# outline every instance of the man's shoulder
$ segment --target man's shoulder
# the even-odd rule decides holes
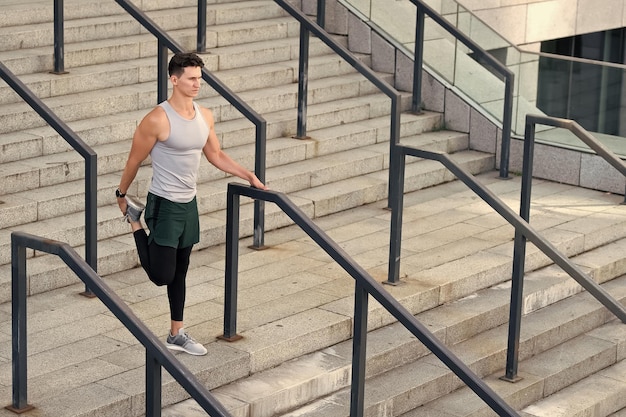
[[[157,121],[167,120],[167,117],[165,109],[164,110],[162,106],[158,105],[157,105],[147,113],[144,117],[144,119],[149,121],[152,122],[159,122]]]
[[[149,135],[160,139],[167,136],[169,129],[169,122],[165,110],[160,106],[156,106],[144,116],[139,126],[139,130]]]
[[[211,109],[204,107],[196,103],[202,114],[207,120],[207,122],[212,122],[213,120],[213,113]]]

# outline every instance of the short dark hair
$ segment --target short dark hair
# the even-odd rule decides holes
[[[180,77],[183,73],[185,67],[197,67],[204,68],[204,62],[199,56],[192,52],[187,53],[176,53],[170,60],[168,66],[168,72],[170,76],[175,76]]]

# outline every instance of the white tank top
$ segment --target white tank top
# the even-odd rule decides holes
[[[168,102],[165,101],[159,104],[165,111],[169,121],[170,129],[168,138],[163,141],[157,141],[150,154],[152,161],[153,174],[149,192],[174,202],[185,203],[192,201],[196,194],[197,177],[203,148],[207,141],[209,133],[209,128],[197,104],[193,103],[195,111],[194,119],[188,120],[178,114]]]

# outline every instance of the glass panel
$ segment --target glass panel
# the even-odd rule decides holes
[[[372,22],[381,28],[398,42],[404,45],[413,44],[415,40],[416,14],[416,6],[412,4],[409,0],[402,0],[394,1],[391,8],[388,0],[371,0],[371,11],[370,18]],[[411,47],[411,51],[415,50]]]
[[[423,60],[424,64],[433,70],[450,84],[454,84],[455,78],[455,68],[456,52],[454,46],[454,37],[447,32],[438,24],[430,18],[425,17],[424,39]]]
[[[369,19],[371,16],[371,12],[370,14],[371,9],[370,4],[371,0],[349,0],[347,3],[351,5],[353,8],[357,10]]]
[[[526,114],[544,115],[573,119],[590,132],[601,132],[596,136],[620,155],[626,154],[626,141],[616,140],[616,135],[626,137],[626,65],[606,64],[546,54],[538,54],[521,51],[454,0],[425,0],[426,4],[500,62],[506,65],[514,74],[514,89],[512,130],[515,135],[524,136]],[[423,55],[425,65],[470,100],[480,105],[490,115],[501,122],[503,116],[505,85],[504,80],[497,70],[478,54],[456,39],[430,18],[426,16],[424,29],[425,41]],[[416,6],[409,0],[343,0],[365,16],[412,57],[415,46]],[[537,139],[556,142],[566,147],[587,148],[582,142],[567,131],[543,126],[537,126]]]

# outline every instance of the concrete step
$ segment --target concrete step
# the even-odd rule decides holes
[[[3,0],[2,7],[0,11],[0,27],[6,27],[26,25],[32,25],[40,23],[52,23],[54,18],[53,5],[47,0],[33,0],[15,1]],[[261,0],[252,1],[246,0],[214,0],[207,4],[207,24],[219,24],[239,21],[246,16],[246,9],[249,9],[249,14],[258,13],[260,7],[274,2]],[[125,13],[117,3],[111,0],[106,1],[98,0],[64,0],[64,17],[66,21],[116,15],[123,18]],[[178,0],[174,3],[161,0],[143,0],[136,3],[140,8],[150,14],[157,11],[170,8],[192,8],[197,7],[197,0]],[[238,3],[245,3],[244,7],[239,7]],[[235,9],[237,13],[230,13],[230,9]]]
[[[96,65],[87,65],[73,68],[65,74],[59,75],[48,72],[40,72],[19,75],[20,80],[41,99],[57,96],[97,90],[101,88],[136,84],[142,82],[155,81],[157,77],[157,61],[155,55],[146,55],[145,57],[126,61],[107,62]],[[255,66],[257,76],[267,72],[278,72],[277,68],[268,68],[260,66],[296,60],[299,48],[299,38],[287,38],[277,41],[260,41],[247,44],[208,49],[206,54],[201,54],[207,69],[213,72]],[[9,87],[3,82],[0,86],[0,104],[21,102],[23,100]],[[328,48],[315,37],[310,44],[310,57],[314,58],[328,53]],[[321,78],[322,74],[317,67],[321,64],[311,59],[311,79]],[[233,83],[231,88],[235,91],[242,91],[243,87]],[[288,82],[292,82],[298,77],[292,74]],[[297,64],[291,64],[290,67],[297,68]],[[266,83],[269,75],[264,75]],[[346,41],[342,37],[338,41]]]
[[[484,378],[488,384],[525,417],[554,416],[577,416],[604,417],[624,406],[624,367],[626,363],[623,355],[615,352],[623,349],[624,339],[623,323],[614,321],[583,334],[520,363],[522,381],[513,384],[500,380],[501,371]],[[435,416],[465,416],[494,415],[481,400],[465,387],[455,392],[402,415],[402,417]]]
[[[373,169],[367,159],[378,158],[377,166],[382,164],[382,156],[365,155],[366,161],[360,161],[361,169],[346,170],[343,163],[336,168],[338,178],[345,177],[347,179],[334,179],[333,182],[317,181],[320,185],[312,186],[310,182],[304,181],[304,186],[312,187],[307,190],[292,192],[291,197],[311,218],[315,218],[386,198],[386,177],[378,171],[368,174],[367,171]],[[99,242],[98,271],[102,273],[114,273],[138,265],[133,243],[121,229],[119,211],[111,204],[100,210],[98,228]],[[233,180],[225,178],[199,187],[199,209],[201,213],[201,242],[194,246],[197,250],[225,242],[225,201],[226,183]],[[8,249],[1,259],[5,265],[0,266],[0,271],[10,270],[9,257],[10,233],[15,230],[32,230],[52,239],[60,238],[67,239],[81,251],[84,240],[84,217],[72,213],[51,218],[39,226],[15,227],[4,229],[0,234],[0,246]],[[33,258],[30,276],[39,275],[38,270],[47,277],[46,281],[50,282],[52,276],[59,276],[59,282],[47,285],[61,286],[70,284],[75,279],[60,262],[53,267],[54,260],[50,261],[47,256]],[[265,230],[272,230],[292,223],[289,219],[273,207],[266,209]],[[252,205],[247,205],[242,211],[241,234],[249,237],[253,232],[253,214]],[[485,171],[485,165],[493,166],[492,155],[476,154],[473,159],[486,161],[476,173]],[[319,165],[319,178],[328,177],[330,167]],[[407,177],[429,175],[423,170],[417,170],[413,173],[407,169]],[[103,199],[112,200],[114,186],[112,178],[107,188],[110,193]],[[292,183],[301,182],[302,175],[296,171]],[[473,158],[462,162],[470,169]],[[10,274],[5,274],[4,284],[9,285]],[[74,198],[70,202],[80,206],[80,199]],[[313,170],[306,174],[313,178],[318,175]],[[117,245],[120,240],[125,241],[129,246]],[[31,294],[37,293],[35,286],[31,286]],[[348,175],[362,175],[349,179]],[[106,249],[109,245],[113,248],[111,252]],[[66,201],[67,197],[63,194],[62,200]],[[71,222],[65,220],[72,216]]]
[[[280,366],[282,362],[328,348],[324,363],[340,363],[342,357],[350,357],[349,350],[334,345],[350,343],[353,281],[295,227],[286,227],[270,232],[266,239],[269,249],[259,252],[246,248],[249,238],[241,242],[238,332],[245,338],[233,344],[213,341],[222,328],[223,246],[193,252],[188,284],[187,327],[209,349],[208,357],[177,356],[212,390],[249,375]],[[423,246],[403,245],[404,285],[386,288],[448,344],[460,346],[474,369],[484,372],[495,366],[503,367],[504,332],[489,329],[506,322],[508,291],[503,284],[489,289],[489,281],[506,281],[510,276],[511,238],[462,184],[452,182],[405,195],[405,242],[420,241]],[[29,398],[42,416],[81,415],[142,415],[145,352],[101,305],[76,295],[83,287],[78,284],[29,297]],[[557,245],[568,252],[583,247],[586,236],[599,243],[595,231],[619,229],[625,218],[620,197],[542,181],[534,181],[538,210],[533,217],[553,236],[579,224],[586,224]],[[378,280],[387,265],[389,212],[383,210],[384,201],[316,219],[316,223]],[[552,306],[529,313],[523,325],[522,360],[602,325],[611,316],[586,294],[578,294],[558,303],[565,307],[557,313],[549,313]],[[106,272],[117,259],[111,255],[98,270],[139,317],[160,337],[164,337],[169,319],[164,291],[148,282],[139,267],[110,275]],[[399,350],[389,335],[394,321],[373,301],[370,305],[370,327],[382,333],[370,339],[380,341],[379,347],[369,347],[370,354],[389,350],[402,362],[423,349],[405,333],[398,337]],[[519,192],[519,178],[501,182],[493,171],[479,178],[507,201]],[[0,304],[0,357],[10,358],[10,304]],[[439,274],[418,272],[444,268],[455,261],[465,261],[464,276],[456,276],[457,284],[438,279]],[[164,406],[187,399],[186,393],[164,373]],[[478,355],[483,343],[471,350],[471,333],[482,331],[497,349],[496,358]],[[0,395],[9,403],[11,366],[9,361],[1,363]],[[68,276],[58,276],[53,270],[30,280],[31,289]],[[238,415],[251,417],[249,404],[236,400],[223,402]],[[382,354],[368,365],[368,372],[384,371],[391,358]],[[101,247],[100,252],[109,252],[132,244],[126,236]],[[604,284],[611,293],[624,293],[625,285],[618,281]],[[339,364],[328,380],[340,380],[346,373]],[[467,275],[486,287],[478,290],[468,287]],[[468,295],[465,299],[446,304],[451,293]],[[277,391],[276,398],[289,397],[293,391]],[[606,332],[615,337],[622,324]],[[433,362],[428,368],[434,372],[443,368]],[[605,222],[606,217],[615,217],[613,228]],[[601,271],[613,270],[597,261]],[[439,308],[443,315],[427,316]],[[28,262],[29,271],[33,270],[35,259]],[[556,200],[563,202],[557,207],[548,203]],[[396,404],[409,404],[396,396]],[[267,383],[258,392],[270,391]],[[500,273],[500,279],[484,278]],[[440,239],[434,238],[435,229],[440,231]],[[609,255],[598,257],[609,263]],[[301,367],[301,373],[315,372]]]
[[[0,167],[0,177],[4,183],[3,194],[10,194],[84,178],[84,160],[77,152],[67,151],[39,156],[33,158],[3,163]],[[378,94],[344,99],[325,103],[311,104],[309,130],[313,131],[320,126],[326,127],[351,122],[357,122],[363,119],[380,117],[389,111],[388,99]],[[269,136],[267,165],[273,166],[279,163],[272,161],[271,149],[312,146],[312,140],[299,142],[283,137],[297,131],[293,117],[296,110],[292,108],[279,110],[270,100],[260,97],[258,101],[250,100],[256,105],[274,113],[267,118]],[[120,141],[107,143],[92,147],[99,159],[98,172],[104,174],[122,170],[127,156],[129,143],[128,139]],[[212,108],[218,117],[233,119],[236,115],[231,106],[222,99],[215,99],[212,103],[202,102],[205,106]],[[250,160],[253,154],[254,131],[248,120],[242,120],[247,126],[247,140],[239,146],[246,149],[236,151],[232,147],[230,152],[234,152]],[[124,117],[114,117],[106,121],[112,121],[111,132],[119,127],[121,133],[127,134],[135,127]],[[226,127],[236,131],[224,132],[219,124],[220,135],[234,136],[243,124],[235,123]],[[34,140],[30,145],[35,152],[39,152],[38,145],[43,146],[43,138]],[[333,86],[321,83],[319,90],[313,86],[311,90],[322,93],[325,89],[332,90]],[[128,105],[131,116],[138,115],[138,110],[131,108],[138,105],[137,101]],[[49,150],[62,150],[58,141],[59,147],[52,144],[46,145]],[[267,93],[273,92],[276,96],[280,95],[280,88],[268,90]],[[77,110],[81,107],[78,102],[69,108]],[[9,135],[13,139],[20,139],[23,135]],[[119,97],[120,104],[128,97],[125,95]],[[109,101],[106,95],[102,92],[102,100]],[[291,158],[304,159],[304,155],[300,156],[295,155]],[[243,161],[246,165],[253,166],[253,162]],[[7,151],[14,156],[17,149]],[[88,128],[89,123],[83,122],[82,127]],[[224,148],[228,148],[231,144],[226,141]],[[101,131],[107,132],[107,123]],[[282,105],[290,106],[294,101]],[[199,180],[204,179],[202,172]],[[7,115],[7,120],[13,118]],[[143,101],[138,97],[134,98]]]
[[[91,146],[130,139],[137,124],[156,102],[156,88],[153,83],[147,82],[130,87],[121,85],[105,93],[95,93],[78,88],[79,92],[68,92],[69,98],[62,96],[56,96],[44,100],[48,106],[59,112],[59,116],[65,116],[64,122],[86,143]],[[71,148],[53,129],[44,125],[44,121],[24,103],[4,103],[0,108],[5,114],[7,120],[18,118],[30,120],[29,124],[15,121],[5,128],[6,133],[0,134],[0,161],[4,163],[67,151]],[[245,87],[258,88],[272,86],[278,87],[281,83],[292,83],[295,76],[294,69],[266,65],[258,67],[254,73],[247,71],[233,71],[225,77],[225,81],[237,91]],[[311,59],[311,71],[313,75],[310,95],[329,96],[321,91],[335,87],[343,82],[353,86],[353,95],[358,86],[355,74],[345,75],[332,81],[315,80],[328,74],[328,68],[332,66],[337,67],[338,59],[334,57],[320,57]],[[230,143],[229,136],[254,140],[254,130],[247,120],[241,119],[227,125],[218,125],[220,129],[219,134],[227,148]],[[227,105],[225,100],[207,100],[204,104],[216,110],[216,117],[221,117],[218,107]],[[139,108],[137,93],[141,95],[141,102],[147,106],[134,111],[126,102],[134,103]],[[214,97],[215,93],[206,86],[201,95]],[[282,135],[279,128],[267,134],[270,138]],[[290,93],[265,91],[268,96]],[[231,117],[241,117],[230,108]],[[74,116],[77,107],[84,109]],[[90,71],[86,71],[85,77],[90,78]],[[296,67],[298,63],[290,63],[291,67]],[[79,114],[90,118],[77,118]],[[344,73],[352,72],[347,67]],[[135,95],[129,95],[130,91],[135,91]],[[294,102],[292,97],[287,103]],[[118,112],[126,108],[124,113]],[[316,101],[321,102],[319,96]]]
[[[367,132],[362,126],[359,130],[345,129],[326,130],[314,136],[324,141],[325,145],[302,151],[307,159],[289,164],[270,168],[268,172],[268,183],[273,187],[287,193],[301,190],[313,186],[318,186],[355,176],[369,174],[388,167],[388,146],[383,143],[376,144],[376,131]],[[84,242],[84,216],[79,215],[84,208],[84,183],[79,180],[5,196],[0,212],[5,229],[0,231],[0,246],[6,246],[5,256],[0,256],[0,264],[8,262],[10,254],[8,249],[10,232],[20,230],[77,245]],[[467,148],[467,135],[450,132],[419,133],[438,125],[441,119],[439,115],[433,113],[417,116],[407,115],[402,134],[414,134],[404,139],[417,146],[453,152]],[[120,229],[119,212],[113,200],[113,192],[119,181],[119,174],[100,174],[98,179],[99,239],[110,238],[126,232],[127,228]],[[225,209],[225,181],[214,182],[210,180],[225,178],[222,172],[212,169],[212,177],[199,184],[198,200],[200,213],[205,214]],[[151,173],[148,167],[141,169],[133,186],[129,191],[133,194],[143,196],[147,194]],[[353,147],[342,150],[339,146],[333,144],[333,140],[345,148],[346,137],[358,135],[359,141],[353,143]],[[306,142],[290,141],[296,145],[307,146]]]
[[[78,67],[138,59],[150,56],[156,56],[157,50],[157,42],[153,35],[142,30],[143,33],[116,38],[109,38],[93,40],[84,40],[80,42],[66,44],[64,48],[64,63],[65,69],[70,71],[74,68]],[[210,26],[207,32],[206,47],[209,49],[228,46],[241,45],[246,43],[273,40],[283,40],[290,37],[296,37],[299,32],[298,25],[294,19],[287,17],[278,17],[258,21],[239,23],[229,23],[220,25]],[[22,49],[12,50],[4,50],[0,52],[0,60],[14,73],[18,75],[47,72],[54,68],[54,57],[50,46],[28,48],[28,55]],[[176,40],[184,50],[194,50],[197,46],[197,31],[194,27],[195,18],[192,25],[188,24],[186,28],[169,30],[168,34]]]
[[[623,408],[623,409],[617,412],[610,415],[610,417],[625,417],[626,415],[626,408]]]
[[[86,91],[49,97],[43,101],[58,117],[67,122],[104,116],[143,109],[148,110],[157,103],[155,82],[138,82],[127,85],[104,87],[91,91]],[[295,103],[293,98],[297,92],[297,83],[294,84],[297,73],[297,61],[291,61],[287,65],[281,64],[279,68],[270,64],[255,70],[249,69],[228,70],[221,78],[225,84],[238,86],[235,90],[243,100],[249,99],[254,102],[250,104],[261,113],[293,107]],[[315,91],[315,85],[325,83],[342,91],[338,86],[346,81],[354,85],[348,98],[360,93],[359,88],[366,94],[374,91],[373,87],[368,88],[367,84],[353,76],[346,78],[340,76],[355,72],[349,65],[341,65],[341,60],[336,57],[319,57],[311,63],[311,70],[314,75],[310,93],[313,98],[317,98],[317,102],[323,101],[329,95]],[[25,126],[32,127],[44,126],[45,122],[39,116],[28,104],[21,102],[0,105],[0,120],[3,124],[0,129],[0,133],[5,133],[21,131]],[[203,84],[198,100],[210,107],[212,103],[219,103],[223,108],[227,103],[225,99],[218,98],[216,94],[207,84]],[[232,108],[228,118],[223,111],[216,111],[219,121],[240,118],[240,113]],[[285,94],[286,90],[290,92],[291,99],[274,103],[276,94]],[[319,78],[338,75],[336,80],[323,80]],[[284,106],[277,108],[268,108],[268,102]],[[265,97],[264,105],[257,104],[261,97]],[[247,77],[247,82],[238,82]]]
[[[507,324],[496,327],[451,347],[452,351],[478,375],[485,378],[488,384],[514,408],[519,410],[543,397],[544,384],[566,384],[565,377],[571,383],[616,362],[616,349],[626,341],[626,333],[621,332],[622,338],[612,339],[605,333],[603,340],[576,339],[581,335],[603,325],[609,317],[596,301],[588,297],[568,299],[525,317],[523,326],[530,329],[524,332],[521,342],[522,358],[533,355],[527,362],[520,363],[520,369],[527,365],[528,370],[519,372],[525,378],[516,384],[500,381],[505,363]],[[494,415],[483,401],[466,387],[454,392],[463,385],[444,364],[431,354],[417,360],[373,377],[366,382],[365,407],[369,415],[385,415],[411,417],[437,415],[448,416],[465,416]],[[345,389],[288,413],[279,415],[286,417],[303,416],[349,416],[349,390]],[[612,293],[622,301],[626,295],[623,289],[624,279],[619,279],[611,287]],[[546,369],[545,363],[552,363],[551,369]],[[563,352],[568,352],[568,359],[563,359]],[[555,358],[560,356],[561,362],[554,363]]]
[[[319,416],[347,416],[346,390],[350,383],[351,341],[347,341],[326,349],[283,363],[276,367],[222,387],[213,392],[225,403],[240,402],[243,406],[233,414],[251,417],[267,417],[281,414],[287,410],[298,409],[286,415]],[[402,410],[430,400],[435,393],[449,392],[450,387],[459,387],[459,380],[451,384],[450,371],[436,359],[411,335],[398,322],[372,330],[368,335],[367,389],[367,411],[369,415],[399,415]],[[502,349],[506,350],[506,331],[508,315],[508,291],[500,287],[480,291],[472,296],[419,313],[416,317],[449,346],[453,346],[476,373],[486,375],[503,366]],[[574,337],[564,345],[559,345],[544,353],[554,341],[549,330],[532,325],[538,321],[528,314],[523,321],[534,329],[524,336],[522,347],[542,345],[522,352],[533,357],[521,362],[519,370],[544,376],[546,384],[543,395],[547,396],[567,385],[616,362],[616,347],[626,344],[626,330],[615,331],[622,324],[612,323],[580,337],[568,331],[567,337]],[[194,401],[173,406],[163,415],[168,416],[186,415],[192,417],[200,414],[180,412],[194,407]],[[588,321],[590,312],[582,316],[561,319],[573,320],[565,325],[574,328],[578,322]],[[413,307],[417,304],[408,297],[399,297],[400,303]],[[536,295],[534,289],[526,289],[524,299]],[[382,405],[376,403],[372,396],[381,402],[390,401]],[[410,416],[428,415],[417,411]],[[557,320],[553,325],[566,326]],[[490,349],[500,349],[489,354]],[[552,311],[559,308],[552,304]],[[306,405],[316,399],[320,401]],[[501,340],[495,341],[495,334]],[[422,293],[430,290],[422,288]],[[248,413],[241,412],[244,407]]]
[[[4,2],[0,11],[0,27],[8,27],[22,25],[30,25],[47,22],[48,23],[53,22],[54,16],[53,4],[47,1],[35,0],[25,0],[27,1]],[[116,3],[112,1],[88,0],[65,0],[64,17],[69,20],[74,19],[95,17],[119,14],[121,10],[120,6]]]
[[[327,129],[315,135],[318,141],[283,140],[291,147],[304,147],[299,153],[303,157],[292,164],[270,167],[267,178],[271,187],[286,192],[299,191],[307,187],[325,184],[334,179],[344,179],[349,175],[356,175],[361,171],[345,170],[346,160],[365,167],[375,167],[369,161],[377,161],[377,169],[386,169],[388,165],[388,147],[383,143],[377,145],[377,128],[345,125],[334,130]],[[22,230],[21,226],[31,222],[47,220],[46,224],[68,225],[63,217],[84,218],[80,213],[84,206],[84,184],[82,180],[74,180],[58,185],[42,187],[28,191],[5,195],[0,210],[0,216],[7,235],[14,230]],[[209,181],[226,177],[222,173],[205,163],[199,190],[200,213],[224,209],[225,181],[213,184]],[[437,146],[451,152],[467,147],[467,136],[452,133],[436,132],[405,138],[418,145],[421,136],[424,146]],[[441,123],[441,116],[433,113],[419,116],[406,115],[402,134],[417,134]],[[97,203],[101,208],[114,204],[113,193],[119,182],[119,174],[99,174]],[[146,196],[152,171],[147,167],[143,167],[138,174],[137,178],[129,192],[139,196]],[[276,149],[270,146],[268,154],[272,163]],[[333,162],[335,168],[323,166],[324,161]],[[46,235],[52,238],[58,234],[62,235],[66,232],[54,232]],[[425,139],[432,135],[438,138],[433,144],[427,144],[434,139]],[[251,152],[245,149],[236,156],[247,155]],[[341,157],[332,157],[333,152],[343,152]],[[249,156],[242,156],[248,164],[252,163]],[[429,170],[423,169],[420,175],[425,176]],[[113,219],[117,220],[118,212],[114,210]],[[111,218],[103,218],[103,222],[108,223]],[[386,181],[386,177],[382,174],[381,181]],[[120,161],[126,157],[119,154]],[[100,237],[108,237],[101,232]],[[318,161],[312,159],[323,157]],[[408,175],[409,182],[413,176]]]
[[[584,416],[597,417],[605,417],[626,406],[626,359],[617,363],[567,387],[560,391],[523,409],[524,415],[528,417],[558,417],[563,416],[580,417]]]

